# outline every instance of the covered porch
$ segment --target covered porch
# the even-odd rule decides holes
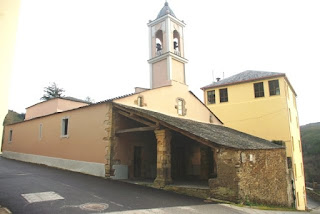
[[[215,155],[216,147],[207,143],[203,143],[195,137],[189,136],[172,126],[165,124],[163,120],[151,116],[127,107],[128,106],[115,105],[114,110],[114,137],[112,150],[110,160],[112,166],[111,173],[111,177],[117,179],[117,170],[124,171],[119,174],[127,174],[120,178],[134,181],[145,182],[148,184],[152,181],[153,185],[162,188],[169,184],[180,185],[194,185],[208,188],[208,179],[216,177],[216,168]]]

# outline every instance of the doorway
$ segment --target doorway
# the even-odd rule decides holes
[[[134,177],[138,178],[141,177],[141,170],[142,166],[141,168],[142,162],[142,147],[140,146],[135,146],[134,149]]]

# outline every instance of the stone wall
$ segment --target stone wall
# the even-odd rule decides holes
[[[237,172],[240,166],[240,152],[234,150],[222,149],[216,149],[215,153],[216,157],[217,177],[209,180],[210,193],[211,197],[218,199],[236,202],[240,201],[238,196],[239,192],[238,188],[239,178]]]
[[[292,190],[289,178],[289,173],[287,169],[286,157],[286,153],[285,149],[274,149],[272,150],[250,150],[241,152],[241,166],[237,174],[240,179],[239,186],[239,197],[242,201],[253,202],[261,204],[268,204],[284,206],[290,206],[293,201],[292,196]]]
[[[224,200],[243,203],[247,202],[254,203],[285,206],[291,206],[292,200],[292,189],[290,185],[287,167],[285,149],[261,150],[246,150],[216,149],[217,174],[217,178],[209,179],[210,192],[211,197]]]

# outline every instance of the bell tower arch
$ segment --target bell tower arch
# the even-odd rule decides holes
[[[185,73],[185,64],[189,61],[184,58],[184,37],[183,30],[185,26],[184,22],[177,19],[175,15],[166,1],[164,7],[160,11],[156,19],[148,23],[149,31],[149,55],[150,59],[147,61],[150,65],[150,81],[151,89],[169,85],[172,85],[173,82],[177,82],[182,84],[186,84]]]

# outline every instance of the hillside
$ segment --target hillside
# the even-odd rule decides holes
[[[9,110],[8,113],[5,118],[3,122],[3,125],[6,125],[19,122],[23,121],[25,117],[25,114],[21,113],[23,114],[20,114],[11,110]]]
[[[305,170],[306,181],[310,182],[315,181],[320,182],[320,122],[318,123],[313,123],[302,126],[301,127],[301,136],[302,140],[303,154]]]

